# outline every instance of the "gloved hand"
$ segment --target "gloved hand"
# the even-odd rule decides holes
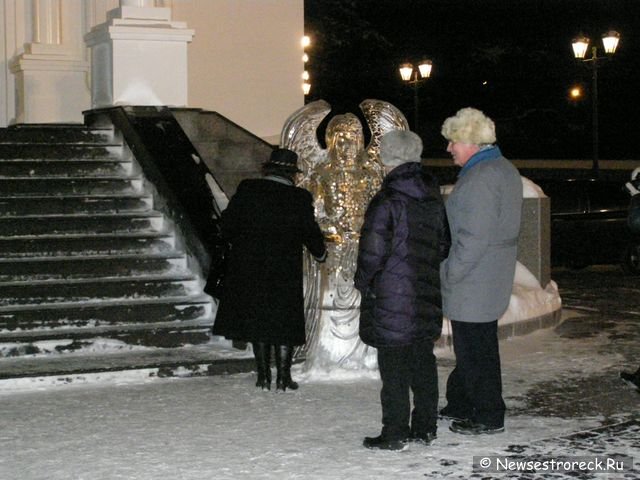
[[[636,195],[640,193],[640,166],[632,172],[631,177],[631,181],[625,184],[625,188],[630,195],[632,196]]]

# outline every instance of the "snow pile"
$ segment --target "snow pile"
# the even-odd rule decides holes
[[[538,318],[550,314],[561,309],[562,304],[557,285],[552,279],[544,289],[532,273],[518,261],[516,269],[513,288],[508,308],[499,321],[499,324],[507,324],[525,320]]]

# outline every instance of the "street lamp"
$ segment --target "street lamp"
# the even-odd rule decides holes
[[[592,76],[592,167],[595,174],[598,174],[599,168],[599,143],[598,120],[598,68],[602,66],[602,62],[615,53],[620,37],[620,33],[613,31],[608,31],[602,38],[604,48],[606,56],[598,56],[598,49],[595,45],[591,47],[591,58],[585,58],[590,42],[589,38],[582,35],[573,40],[572,45],[575,58],[583,62],[591,64]]]
[[[432,64],[430,60],[424,59],[418,65],[416,70],[412,63],[403,63],[399,69],[402,80],[413,86],[414,92],[414,131],[418,131],[419,115],[419,105],[418,90],[419,84],[431,76]]]
[[[581,98],[583,94],[580,86],[575,86],[570,89],[569,94],[570,99],[575,100],[577,100]]]

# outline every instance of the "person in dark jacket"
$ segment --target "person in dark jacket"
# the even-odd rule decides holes
[[[625,188],[632,198],[628,213],[627,224],[632,233],[636,234],[640,234],[640,167],[634,170],[631,175],[631,180],[625,184]],[[640,368],[639,366],[635,372],[625,371],[620,372],[620,377],[640,391]]]
[[[303,245],[319,261],[325,261],[326,251],[323,235],[315,219],[312,196],[308,191],[294,186],[293,177],[298,171],[296,153],[286,149],[275,149],[263,168],[264,178],[242,181],[221,218],[221,234],[230,245],[225,281],[212,333],[231,339],[252,342],[258,375],[256,386],[266,390],[271,388],[271,345],[275,346],[275,356],[277,372],[276,390],[297,389],[299,385],[292,380],[290,371],[294,346],[305,344],[305,327],[303,285]]]
[[[395,130],[381,137],[380,156],[387,173],[380,190],[371,201],[366,212],[359,245],[355,286],[361,292],[360,337],[364,343],[377,348],[379,369],[381,378],[382,432],[378,437],[365,437],[363,445],[368,448],[400,450],[409,438],[429,445],[436,437],[438,387],[436,361],[433,352],[434,341],[441,335],[442,317],[439,266],[448,254],[450,239],[445,209],[437,181],[421,164],[422,140],[413,132]],[[414,407],[411,412],[410,389],[413,393]]]

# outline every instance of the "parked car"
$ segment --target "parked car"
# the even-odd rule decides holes
[[[620,264],[627,273],[640,274],[640,235],[631,233],[626,222],[631,199],[622,182],[589,178],[568,179],[535,180],[551,201],[551,265],[556,266],[565,266],[573,268],[581,268],[595,264]]]

